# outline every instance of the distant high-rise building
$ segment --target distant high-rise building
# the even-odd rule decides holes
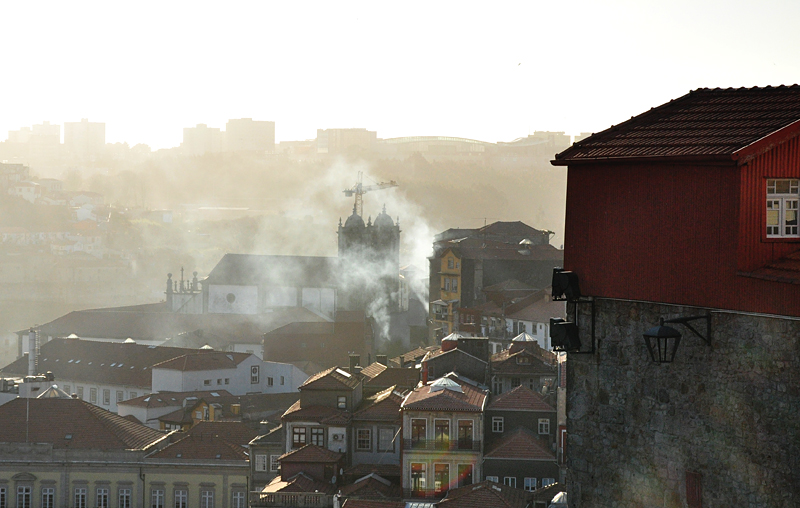
[[[66,150],[70,153],[79,157],[89,157],[99,155],[103,150],[105,146],[105,124],[100,122],[90,122],[85,118],[78,122],[64,122],[64,143]]]
[[[227,151],[236,152],[252,151],[267,152],[273,152],[275,145],[275,123],[271,121],[255,121],[250,118],[244,118],[240,119],[232,119],[227,122],[226,127],[225,139],[227,144]]]
[[[184,128],[182,150],[185,155],[203,155],[207,153],[218,153],[223,151],[225,138],[224,137],[225,133],[221,132],[219,128],[210,128],[205,124],[198,124],[194,127]]]
[[[377,133],[374,131],[369,131],[363,128],[350,128],[346,129],[317,129],[317,153],[322,154],[333,154],[367,152],[371,152],[374,148],[377,142]]]

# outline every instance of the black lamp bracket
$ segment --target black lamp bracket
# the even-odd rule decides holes
[[[682,324],[690,330],[701,339],[709,346],[711,346],[711,317],[709,313],[705,315],[682,317],[665,320],[662,321],[665,323],[669,323]],[[698,331],[698,330],[690,323],[697,320],[706,320],[706,331],[705,336]]]
[[[593,298],[578,298],[567,302],[573,305],[573,322],[578,324],[579,315],[578,308],[579,304],[590,304],[591,316],[590,324],[591,330],[591,349],[578,351],[569,351],[569,354],[593,354],[596,352],[595,343],[596,343],[595,336],[595,304]]]

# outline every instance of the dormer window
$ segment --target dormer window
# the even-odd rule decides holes
[[[798,228],[798,217],[800,198],[800,179],[767,179],[766,211],[767,238],[795,238],[800,237],[800,232]]]

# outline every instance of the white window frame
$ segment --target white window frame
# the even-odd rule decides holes
[[[200,497],[200,508],[214,508],[214,491],[210,490],[202,490]]]
[[[256,365],[252,365],[250,371],[251,384],[259,384],[260,376],[260,366]]]
[[[174,492],[174,508],[188,508],[188,490],[184,489],[176,489]]]
[[[337,399],[337,408],[340,409],[346,409],[347,407],[347,397],[345,396],[338,396]]]
[[[17,500],[16,508],[32,508],[32,487],[28,485],[17,486],[17,495],[16,502]]]
[[[280,455],[270,455],[270,472],[278,472],[280,463],[279,462],[278,458],[279,459]]]
[[[556,480],[553,478],[542,478],[541,485],[543,487],[556,483]]]
[[[233,492],[232,497],[232,503],[231,508],[246,508],[245,497],[245,492],[237,490]]]
[[[538,433],[541,435],[550,435],[550,420],[547,418],[538,418]]]
[[[128,488],[122,488],[118,490],[118,508],[131,508],[132,504],[131,505],[132,499],[132,489]]]
[[[503,433],[504,431],[504,417],[492,417],[492,432],[495,433]]]
[[[75,487],[73,492],[74,492],[73,500],[74,500],[73,508],[88,508],[88,502],[87,495],[88,489],[85,487]]]
[[[109,488],[105,487],[101,487],[96,489],[96,508],[109,508]]]
[[[369,452],[372,450],[372,436],[371,429],[357,428],[356,431],[356,450]],[[362,433],[366,433],[366,440],[368,444],[367,448],[362,446]]]
[[[119,404],[119,403],[124,401],[124,391],[120,390],[116,391],[116,403]]]
[[[516,477],[510,477],[506,476],[503,480],[503,484],[511,487],[516,488]]]
[[[97,404],[98,398],[98,389],[94,387],[90,387],[90,403],[95,404]]]
[[[110,393],[111,393],[110,389],[103,389],[103,405],[110,405],[111,401],[111,398]]]
[[[255,472],[267,472],[268,464],[268,456],[264,454],[255,454]]]
[[[528,491],[532,491],[536,490],[537,486],[537,478],[529,477],[525,477],[524,480],[524,490]]]
[[[41,490],[41,508],[55,508],[55,487],[43,487]],[[0,508],[5,508],[7,507],[0,502]]]
[[[319,426],[315,426],[310,428],[310,432],[309,436],[310,440],[310,443],[324,448],[324,428]]]
[[[486,476],[486,481],[491,481],[495,483],[499,483],[499,477],[497,476]]]
[[[396,431],[394,428],[383,427],[378,429],[378,441],[377,439],[378,452],[388,452],[393,453],[395,450],[394,438]],[[382,435],[384,438],[387,434],[387,432],[389,437],[388,446],[382,446]]]
[[[767,238],[796,238],[800,237],[800,227],[798,219],[800,212],[800,180],[788,178],[767,179],[766,207],[766,224]],[[777,191],[777,182],[788,182],[789,192],[781,193]],[[771,225],[769,216],[770,212],[777,212],[777,225]],[[787,218],[791,211],[795,215],[794,224],[787,224]]]

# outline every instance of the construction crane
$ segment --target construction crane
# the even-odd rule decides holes
[[[383,189],[398,186],[397,182],[393,180],[377,183],[373,185],[363,185],[362,181],[363,177],[363,173],[359,170],[358,175],[358,179],[356,183],[352,188],[346,189],[343,191],[346,197],[350,197],[355,195],[354,209],[357,214],[358,215],[363,217],[363,194],[369,191]]]

